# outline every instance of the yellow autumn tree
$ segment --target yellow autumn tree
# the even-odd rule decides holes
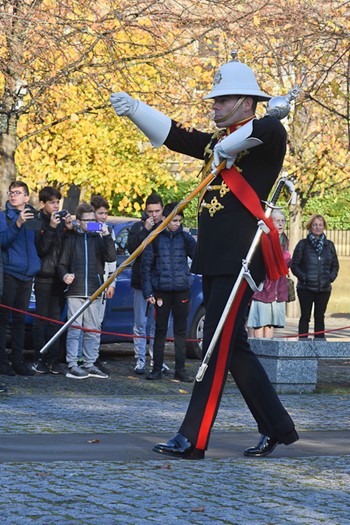
[[[94,140],[101,136],[101,143],[111,125],[112,115],[108,101],[111,90],[127,90],[134,96],[139,96],[175,116],[185,113],[189,121],[196,115],[197,107],[193,96],[197,82],[205,83],[211,76],[208,67],[214,58],[209,57],[205,69],[197,48],[228,13],[233,13],[237,6],[244,6],[243,0],[217,1],[215,12],[210,9],[211,2],[190,0],[164,1],[131,1],[114,0],[97,3],[79,0],[40,0],[34,4],[18,1],[4,0],[6,14],[1,39],[3,46],[0,52],[0,83],[3,112],[0,124],[0,171],[2,175],[2,201],[9,180],[15,176],[15,152],[20,176],[27,177],[28,171],[37,187],[45,178],[64,188],[73,180],[79,183],[83,178],[87,193],[100,187],[108,192],[113,181],[101,183],[105,174],[115,174],[115,161],[106,166],[101,157],[103,144],[92,145]],[[128,144],[128,131],[119,132],[117,141],[113,135],[119,129],[115,122],[107,144],[120,144],[120,137],[125,137],[125,159],[134,158],[125,171],[139,177],[138,186],[144,186],[140,195],[146,192],[142,179],[147,180],[150,170],[141,163],[140,148],[131,150]],[[145,155],[149,167],[158,156],[154,152]],[[45,156],[56,152],[55,164]],[[240,17],[251,16],[249,7]],[[28,166],[28,157],[36,166]],[[166,184],[175,184],[170,177]],[[195,75],[196,81],[187,83]],[[163,152],[161,160],[167,162]],[[121,182],[120,189],[126,188]]]

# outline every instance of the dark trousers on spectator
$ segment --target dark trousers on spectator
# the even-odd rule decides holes
[[[2,304],[21,310],[27,311],[29,303],[32,287],[32,280],[21,280],[8,274],[4,274],[3,279],[3,289]],[[20,363],[23,359],[23,352],[25,332],[25,314],[15,312],[11,312],[12,318],[11,340],[12,344],[11,359],[13,363]],[[8,319],[10,311],[5,308],[0,308],[0,363],[8,362],[6,350],[6,335]]]
[[[185,365],[186,351],[186,331],[190,294],[190,290],[185,291],[155,292],[156,303],[155,306],[155,317],[156,321],[155,336],[153,348],[154,370],[161,370],[163,365],[165,344],[169,317],[171,311],[173,316],[174,336],[175,360],[175,370],[179,371],[184,369]]]
[[[63,292],[63,288],[61,284],[56,282],[49,282],[35,281],[36,310],[36,314],[54,320],[60,320],[65,301]],[[34,353],[35,361],[41,357],[40,350],[53,335],[62,327],[58,324],[43,319],[33,318],[33,331]],[[57,339],[48,350],[45,360],[51,363],[60,361],[60,339]]]
[[[309,333],[309,325],[311,317],[312,306],[314,306],[314,332],[323,332],[325,328],[324,318],[331,291],[323,292],[313,292],[309,290],[299,289],[297,292],[299,300],[301,312],[299,323],[298,333],[303,335],[299,338],[308,338],[307,334]],[[324,338],[326,334],[320,333],[313,336],[316,338]]]

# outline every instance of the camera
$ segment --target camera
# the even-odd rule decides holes
[[[65,217],[68,213],[69,212],[65,209],[62,210],[58,212],[57,211],[57,215],[61,218]]]
[[[103,228],[103,224],[98,222],[91,222],[87,223],[87,231],[94,232],[101,232]]]

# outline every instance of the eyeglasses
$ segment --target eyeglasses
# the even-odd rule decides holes
[[[92,222],[96,222],[96,220],[94,219],[78,219],[82,222],[88,222],[86,223]]]
[[[15,196],[24,195],[26,194],[20,191],[16,190],[14,191],[10,191],[6,194],[9,196]]]

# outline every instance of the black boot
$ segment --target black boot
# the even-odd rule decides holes
[[[3,362],[1,363],[0,364],[0,374],[2,375],[15,376],[16,374],[14,370],[11,366],[9,362]]]
[[[161,380],[162,378],[162,371],[158,369],[154,369],[149,373],[147,374],[146,379],[149,380]]]
[[[183,370],[175,370],[174,377],[175,380],[178,380],[184,382],[193,382],[194,380],[194,378],[187,373],[185,369],[181,369]]]
[[[12,366],[16,374],[23,376],[34,376],[35,374],[35,372],[30,368],[26,365],[24,361],[15,361],[17,362],[12,362]]]

